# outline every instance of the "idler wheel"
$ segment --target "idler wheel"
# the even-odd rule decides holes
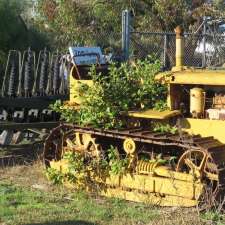
[[[202,150],[191,149],[186,151],[181,155],[181,156],[178,162],[176,170],[177,172],[181,172],[191,174],[198,180],[204,184],[204,187],[202,195],[198,199],[202,209],[213,207],[216,201],[219,191],[219,171],[216,164],[212,158],[209,152]]]
[[[47,168],[48,167],[49,167],[52,160],[58,161],[63,158],[64,153],[68,151],[75,151],[80,153],[83,154],[89,158],[91,158],[99,160],[102,158],[103,152],[101,146],[96,142],[96,138],[92,137],[92,135],[85,133],[80,133],[75,131],[72,125],[61,125],[56,128],[52,130],[52,131],[48,137],[45,142],[44,149],[44,162]]]

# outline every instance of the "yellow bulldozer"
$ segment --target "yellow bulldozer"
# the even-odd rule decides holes
[[[166,82],[168,86],[168,92],[167,103],[170,109],[163,111],[156,111],[152,109],[129,112],[127,116],[135,121],[134,126],[128,126],[122,129],[99,129],[87,126],[83,127],[76,124],[65,123],[54,129],[46,140],[44,150],[44,160],[47,168],[51,168],[65,174],[70,170],[69,157],[64,157],[68,152],[72,152],[83,157],[82,161],[88,158],[85,168],[87,172],[85,179],[79,179],[84,170],[75,176],[76,181],[73,185],[65,180],[66,184],[83,188],[88,191],[97,191],[101,196],[114,197],[139,202],[143,202],[165,206],[175,206],[192,207],[203,201],[212,201],[212,199],[220,199],[224,197],[225,181],[225,76],[225,70],[216,70],[198,69],[185,67],[183,63],[184,49],[184,39],[182,29],[178,26],[175,30],[176,34],[176,65],[170,72],[158,74],[155,78],[162,82]],[[109,173],[100,166],[105,150],[110,143],[125,155],[128,162],[122,175]],[[82,104],[78,98],[74,97],[80,83],[92,84],[91,80],[87,78],[81,79],[78,75],[78,70],[75,65],[70,72],[70,105],[77,105]],[[167,124],[172,124],[176,123],[179,129],[176,133],[154,131],[148,125],[155,122]],[[140,155],[144,153],[153,156],[160,155],[160,160],[144,160]],[[168,159],[172,156],[177,156],[172,164]],[[97,167],[93,172],[92,162],[96,162]]]

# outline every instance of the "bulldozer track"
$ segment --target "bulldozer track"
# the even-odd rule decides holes
[[[190,150],[203,152],[207,157],[208,162],[206,170],[210,172],[211,169],[217,176],[217,186],[215,191],[216,195],[224,197],[225,189],[225,144],[223,144],[211,136],[207,137],[202,137],[199,135],[191,135],[185,132],[175,134],[167,133],[162,133],[148,130],[140,127],[132,129],[112,130],[107,130],[88,127],[83,127],[71,124],[61,124],[60,126],[52,130],[52,131],[48,138],[46,139],[44,153],[45,164],[48,166],[48,162],[52,160],[57,154],[55,151],[53,154],[50,144],[59,134],[60,128],[65,133],[68,131],[73,130],[74,132],[90,134],[100,139],[106,137],[112,138],[115,140],[117,139],[124,140],[128,138],[132,138],[136,143],[140,143],[153,144],[157,146],[172,146],[181,149],[182,153],[180,155]]]

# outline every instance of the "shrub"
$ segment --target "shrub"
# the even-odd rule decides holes
[[[108,128],[118,128],[123,126],[123,121],[121,118],[121,113],[126,113],[130,110],[136,110],[152,108],[156,107],[156,109],[161,110],[166,107],[165,101],[166,102],[167,89],[166,85],[160,83],[155,80],[155,75],[160,69],[160,62],[156,60],[155,61],[148,57],[145,61],[138,60],[133,63],[123,63],[118,67],[113,63],[109,68],[109,73],[107,76],[100,73],[98,75],[94,67],[91,70],[90,74],[93,80],[94,85],[90,87],[86,85],[81,85],[80,91],[84,100],[78,111],[63,109],[62,108],[59,103],[56,103],[53,109],[61,113],[63,119],[69,122],[74,122],[83,125],[90,125],[95,127]]]

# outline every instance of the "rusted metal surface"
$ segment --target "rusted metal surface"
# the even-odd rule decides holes
[[[0,122],[0,148],[9,146],[13,147],[14,146],[23,146],[25,143],[30,146],[38,142],[43,143],[49,134],[50,130],[55,127],[59,126],[59,122],[53,122],[25,123],[5,122]]]
[[[0,130],[16,130],[33,129],[51,129],[58,126],[59,124],[59,122],[55,122],[57,121],[53,122],[46,122],[30,123],[18,123],[8,122],[4,122],[0,123]]]

